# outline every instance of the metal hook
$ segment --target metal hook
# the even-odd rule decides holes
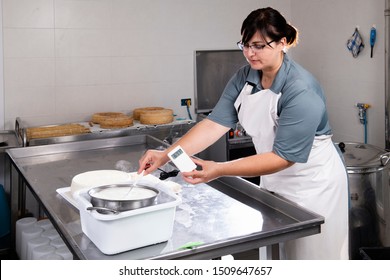
[[[380,159],[382,166],[386,166],[390,160],[390,152],[386,153],[380,156]]]

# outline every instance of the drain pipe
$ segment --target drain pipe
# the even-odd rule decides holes
[[[390,109],[390,56],[389,51],[390,53],[390,0],[385,0],[385,13],[384,11],[385,18],[385,107],[386,105],[385,112],[385,139],[386,149],[390,151],[390,121],[389,119]]]
[[[358,108],[359,112],[359,117],[360,123],[364,125],[364,143],[367,144],[367,110],[370,106],[369,104],[361,103],[357,103],[356,106]]]

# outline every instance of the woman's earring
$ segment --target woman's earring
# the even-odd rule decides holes
[[[285,53],[287,53],[287,48],[288,47],[284,46],[282,51]]]

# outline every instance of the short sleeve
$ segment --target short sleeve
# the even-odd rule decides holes
[[[297,89],[292,91],[291,93],[280,100],[282,109],[280,113],[278,126],[274,143],[274,152],[283,158],[290,161],[303,163],[307,162],[318,128],[320,127],[326,113],[326,107],[323,99],[312,89],[302,87],[304,88],[300,90]],[[298,85],[297,88],[302,88]]]

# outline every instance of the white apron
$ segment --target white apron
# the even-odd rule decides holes
[[[309,158],[307,163],[296,163],[292,166],[279,172],[261,177],[260,187],[276,193],[288,199],[309,210],[321,215],[325,218],[325,222],[321,227],[321,233],[284,243],[285,252],[281,252],[282,258],[291,259],[348,259],[348,185],[347,172],[337,151],[333,144],[330,136],[315,137]],[[246,84],[242,90],[234,105],[235,105],[240,123],[252,139],[258,154],[272,151],[276,130],[278,126],[277,103],[282,93],[276,94],[269,90],[264,90],[251,94],[252,86]]]

